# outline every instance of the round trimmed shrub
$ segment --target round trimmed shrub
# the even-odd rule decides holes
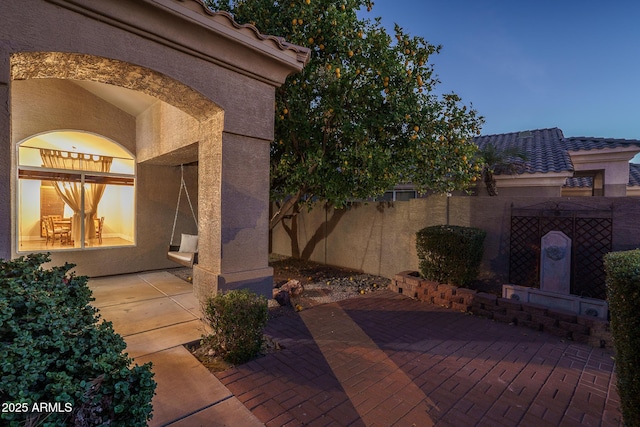
[[[478,228],[446,225],[438,225],[424,228],[416,233],[416,247],[419,260],[420,273],[425,279],[464,287],[477,278],[483,255],[483,244],[487,232]]]
[[[246,289],[240,289],[210,297],[205,304],[204,315],[212,330],[212,334],[206,337],[203,341],[210,345],[223,359],[231,363],[244,363],[259,355],[263,342],[263,331],[268,319],[268,307],[266,298],[258,295]]]

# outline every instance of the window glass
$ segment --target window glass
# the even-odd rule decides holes
[[[24,141],[18,148],[18,208],[17,223],[18,251],[50,251],[135,245],[135,159],[119,145],[105,138],[82,132],[50,132]]]

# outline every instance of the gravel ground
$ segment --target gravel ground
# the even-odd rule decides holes
[[[274,288],[280,286],[290,280],[298,280],[304,288],[302,295],[291,298],[292,305],[282,307],[273,299],[269,299],[270,316],[275,317],[286,315],[296,315],[296,312],[317,305],[357,297],[364,294],[388,288],[390,280],[380,276],[371,275],[339,267],[329,266],[308,261],[285,257],[272,256],[269,264],[274,268]],[[191,281],[192,270],[188,268],[179,268],[170,270],[173,274],[187,281]]]

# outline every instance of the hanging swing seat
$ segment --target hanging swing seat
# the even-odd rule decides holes
[[[198,241],[198,236],[194,235],[182,234],[181,245],[170,245],[167,254],[167,258],[172,261],[189,268],[192,268],[194,264],[198,264],[198,251],[197,247]]]
[[[184,170],[182,165],[181,168],[181,183],[173,226],[171,237],[168,248],[167,259],[186,267],[191,268],[198,263],[198,235],[182,234],[180,245],[173,245],[175,231],[180,204],[180,201],[183,188],[184,190],[197,228],[198,227],[198,223],[186,186],[184,179]]]

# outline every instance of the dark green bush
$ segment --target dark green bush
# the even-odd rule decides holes
[[[436,281],[440,283],[447,283],[459,286],[465,286],[477,278],[483,254],[483,243],[487,232],[480,229],[469,227],[439,225],[425,228],[417,232],[416,245],[421,275],[426,279]]]
[[[610,323],[616,354],[617,387],[621,402],[621,407],[625,425],[632,427],[640,427],[640,260],[640,250],[615,252],[605,255],[604,262],[606,273],[607,295],[610,312]]]
[[[263,331],[268,319],[268,308],[266,298],[257,295],[247,290],[233,290],[208,299],[205,306],[205,317],[212,329],[212,334],[204,339],[224,360],[233,363],[243,363],[253,358],[260,352],[263,341]]]
[[[126,346],[122,337],[115,333],[110,322],[99,322],[98,310],[89,304],[93,299],[85,277],[76,276],[68,271],[75,266],[71,264],[44,269],[41,264],[50,261],[49,254],[35,254],[9,261],[0,260],[0,401],[23,404],[31,410],[34,404],[48,403],[60,405],[61,412],[37,413],[4,412],[0,414],[3,425],[17,426],[28,425],[56,426],[79,425],[146,426],[152,411],[151,401],[156,385],[152,378],[151,364],[130,367],[132,360],[122,353]]]

